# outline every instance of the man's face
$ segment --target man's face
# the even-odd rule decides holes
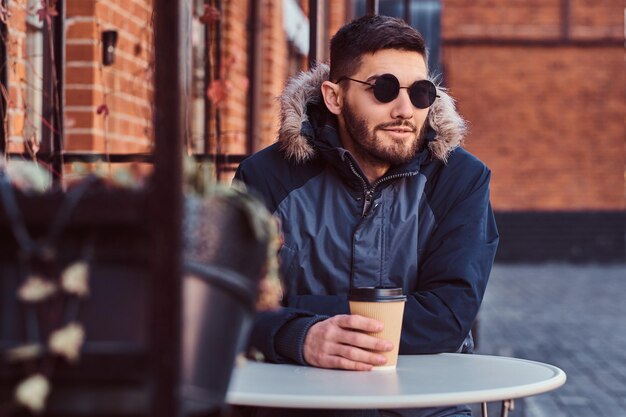
[[[387,103],[382,103],[375,98],[370,86],[344,79],[342,82],[343,100],[340,116],[340,127],[343,131],[342,138],[344,147],[353,153],[363,163],[378,165],[395,165],[407,162],[414,156],[421,144],[422,132],[428,113],[428,109],[418,109],[411,103],[407,89],[401,88],[398,97]],[[378,76],[385,74],[393,74],[399,81],[401,87],[411,86],[415,81],[427,79],[427,69],[423,56],[416,52],[397,50],[382,50],[375,53],[363,56],[360,69],[349,78],[373,83]]]

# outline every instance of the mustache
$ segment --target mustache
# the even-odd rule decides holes
[[[417,132],[417,127],[412,123],[408,121],[405,121],[401,120],[399,121],[389,122],[377,125],[374,130],[378,130],[394,128],[401,127],[407,127],[411,129],[414,133]]]

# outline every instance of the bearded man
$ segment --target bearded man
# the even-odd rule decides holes
[[[386,362],[383,352],[392,350],[392,343],[365,334],[381,330],[382,322],[349,313],[348,292],[355,287],[401,287],[407,296],[399,351],[401,355],[449,352],[472,352],[471,328],[481,303],[497,247],[498,235],[489,198],[490,171],[484,164],[461,147],[466,127],[447,92],[429,80],[425,43],[420,33],[397,18],[367,15],[342,27],[331,40],[330,69],[324,64],[291,80],[281,97],[282,113],[278,142],[242,162],[235,177],[262,196],[269,209],[281,220],[284,243],[280,251],[280,267],[284,285],[283,309],[258,314],[249,341],[268,361],[318,367],[367,371]],[[468,416],[469,408],[461,407],[402,410],[333,410],[239,409],[239,413],[257,416]]]

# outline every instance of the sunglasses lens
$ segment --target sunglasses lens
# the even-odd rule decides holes
[[[379,101],[383,103],[387,103],[393,101],[397,97],[399,93],[400,87],[398,79],[394,76],[390,74],[384,74],[376,79],[373,87],[373,91],[375,98]]]
[[[422,80],[415,83],[409,87],[409,93],[411,101],[416,108],[424,109],[430,107],[434,103],[436,96],[436,89],[435,85],[431,82],[427,80]]]

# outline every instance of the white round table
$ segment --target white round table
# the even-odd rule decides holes
[[[397,369],[366,372],[323,369],[303,366],[249,362],[244,367],[235,368],[227,396],[227,402],[231,404],[269,407],[330,409],[359,408],[396,408],[429,407],[508,400],[542,393],[556,389],[565,383],[566,375],[562,370],[554,366],[538,362],[506,357],[464,354],[439,354],[435,355],[400,355]]]

